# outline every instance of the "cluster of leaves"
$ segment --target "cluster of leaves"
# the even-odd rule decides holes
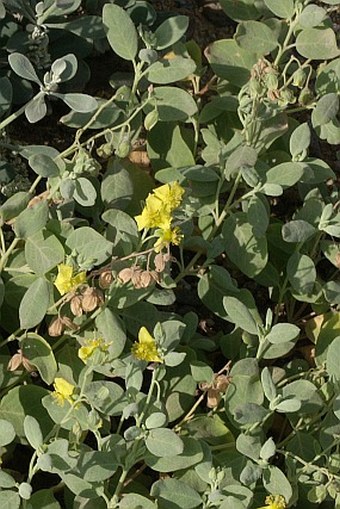
[[[9,509],[79,508],[138,509],[248,508],[269,507],[339,508],[340,364],[340,283],[335,279],[340,265],[340,214],[336,174],[318,152],[321,144],[339,144],[340,55],[330,15],[339,2],[326,0],[317,5],[308,0],[219,0],[224,11],[238,23],[234,38],[215,41],[204,50],[185,38],[189,19],[181,14],[160,19],[149,1],[128,0],[111,3],[74,0],[36,1],[0,0],[2,54],[0,86],[1,174],[4,181],[16,170],[7,154],[14,154],[35,177],[28,189],[16,191],[0,205],[0,300],[1,304],[0,383],[0,505]],[[13,140],[5,128],[24,114],[32,125],[45,117],[54,99],[60,99],[72,110],[59,120],[74,131],[73,142],[61,153],[49,139],[36,146]],[[128,72],[112,74],[108,100],[80,92],[90,72],[84,58],[107,48],[122,60]],[[207,309],[215,319],[215,329],[209,333],[200,324]]]

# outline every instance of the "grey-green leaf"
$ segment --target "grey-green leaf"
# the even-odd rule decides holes
[[[15,73],[19,76],[30,81],[32,81],[40,85],[41,83],[39,79],[33,66],[28,58],[24,55],[20,53],[11,53],[8,58],[10,66]]]
[[[305,242],[311,238],[316,232],[316,228],[306,221],[302,220],[293,220],[283,225],[282,230],[282,236],[285,241],[291,243],[296,243]]]
[[[278,43],[273,31],[265,24],[258,21],[248,20],[250,21],[245,21],[239,24],[235,37],[237,44],[243,49],[251,52],[255,52],[258,56],[265,56],[277,47]]]
[[[322,29],[314,28],[309,28],[301,31],[296,38],[296,49],[303,57],[318,60],[327,60],[339,56],[340,52],[338,48],[335,33],[331,28]]]
[[[332,120],[336,118],[339,108],[339,97],[337,93],[329,93],[320,98],[316,105],[316,106],[312,113],[312,119],[313,127],[320,126],[326,124]]]
[[[231,296],[227,296],[223,298],[223,304],[225,309],[228,314],[230,319],[237,327],[250,333],[251,334],[257,335],[258,331],[257,323],[248,309],[243,303],[236,298]]]
[[[177,42],[185,33],[187,29],[189,24],[189,20],[188,16],[179,15],[168,18],[158,27],[154,33],[155,39],[156,40],[155,49],[160,50],[167,48]]]
[[[20,326],[22,329],[26,329],[34,327],[40,323],[43,319],[49,306],[50,294],[50,283],[44,278],[40,277],[33,282],[24,295],[24,296],[20,303],[19,310],[19,314]]]
[[[64,260],[64,249],[61,243],[56,236],[49,232],[45,231],[39,231],[28,238],[25,247],[25,254],[26,260],[30,268],[38,275],[42,275],[48,272]]]
[[[105,4],[103,10],[103,20],[104,26],[107,32],[107,38],[110,45],[117,55],[126,60],[134,61],[138,50],[138,41],[136,29],[131,19],[125,10],[117,5],[113,4]]]
[[[149,433],[145,441],[145,445],[150,453],[158,457],[163,457],[174,456],[178,455],[182,453],[184,447],[183,442],[179,436],[173,431],[167,428],[157,428],[149,431]]]

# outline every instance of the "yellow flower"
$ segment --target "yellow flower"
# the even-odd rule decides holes
[[[181,232],[179,227],[174,227],[173,229],[169,228],[164,230],[159,230],[156,232],[159,237],[154,246],[154,248],[156,252],[160,252],[163,247],[165,247],[171,243],[171,244],[175,245],[179,245],[183,238],[183,234]]]
[[[105,352],[108,350],[109,344],[105,343],[103,339],[101,338],[97,338],[99,339],[94,339],[86,340],[84,345],[83,346],[79,348],[78,353],[79,358],[86,364],[86,362],[92,355],[95,351],[96,350],[100,350],[101,352]]]
[[[170,212],[177,208],[181,204],[185,190],[181,187],[179,183],[175,181],[171,183],[166,184],[157,188],[153,192],[155,197],[160,200],[165,208]]]
[[[58,290],[61,295],[63,295],[73,290],[81,284],[86,282],[86,272],[81,272],[74,276],[73,275],[73,267],[65,264],[58,264],[58,274],[54,282],[54,284]]]
[[[286,509],[287,506],[284,497],[280,495],[271,495],[266,497],[265,502],[267,505],[260,508],[258,509]]]
[[[169,229],[172,221],[172,213],[181,203],[185,190],[176,181],[159,187],[149,194],[145,202],[145,206],[141,214],[135,217],[139,231],[145,228],[154,228]]]
[[[157,346],[155,340],[144,326],[139,331],[138,338],[138,342],[135,342],[131,350],[133,354],[137,359],[146,361],[151,362],[158,362],[162,363],[164,361],[160,358]]]
[[[52,392],[52,396],[55,398],[58,405],[63,406],[65,401],[67,401],[71,404],[73,403],[72,396],[74,392],[75,386],[65,380],[66,379],[60,378],[55,378],[53,386],[55,390]]]
[[[135,217],[139,231],[145,228],[166,228],[170,227],[171,221],[172,220],[171,215],[153,195],[149,195],[146,201],[145,206],[141,214]]]

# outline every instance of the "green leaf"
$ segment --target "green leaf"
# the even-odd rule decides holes
[[[235,3],[235,0],[220,0],[221,6],[226,13],[229,17],[236,21],[256,19],[260,17],[260,13],[256,7],[254,0],[237,0]]]
[[[335,118],[336,118],[339,108],[339,97],[337,93],[328,93],[319,99],[317,103],[315,108],[312,113],[312,121],[313,127],[320,126],[326,124]]]
[[[338,381],[340,380],[340,335],[339,337],[334,338],[329,347],[328,346],[326,365],[329,376]]]
[[[132,199],[134,191],[134,185],[129,171],[122,166],[116,159],[112,158],[109,162],[101,184],[101,196],[103,201],[107,208],[111,208],[126,209]]]
[[[276,446],[274,440],[270,437],[263,445],[261,448],[260,453],[260,458],[265,460],[268,461],[275,454],[276,450]]]
[[[40,323],[43,319],[49,306],[50,298],[51,284],[45,279],[40,277],[34,281],[25,293],[23,298],[20,303],[19,310],[20,327],[23,329],[28,329],[34,327]]]
[[[41,83],[39,79],[33,66],[28,58],[24,55],[20,53],[13,53],[9,55],[8,59],[10,66],[15,73],[19,76],[23,78],[41,85]]]
[[[186,483],[173,479],[163,479],[155,482],[151,488],[150,494],[158,500],[159,506],[165,509],[193,509],[201,505],[202,501],[201,497],[197,491],[196,491]]]
[[[269,465],[263,475],[263,483],[265,488],[270,494],[274,495],[281,494],[285,499],[288,504],[292,496],[292,488],[290,483],[287,478],[281,470],[277,466]]]
[[[138,49],[138,41],[136,29],[131,19],[125,10],[117,5],[111,4],[105,4],[103,10],[103,20],[104,26],[107,32],[107,38],[110,45],[117,55],[124,59],[133,61],[135,59]]]
[[[236,449],[243,455],[251,459],[257,461],[260,457],[260,452],[262,447],[259,436],[253,436],[242,433],[237,437],[236,444]]]
[[[48,218],[49,214],[49,210],[48,205],[46,201],[43,201],[35,205],[22,211],[16,219],[14,225],[14,230],[17,237],[26,239],[42,229],[46,225]]]
[[[8,421],[3,419],[0,419],[0,447],[3,447],[11,443],[14,439],[16,435],[15,430],[11,422]]]
[[[263,270],[267,263],[268,258],[267,243],[266,237],[255,237],[252,226],[249,224],[246,213],[236,213],[225,221],[222,232],[225,244],[225,250],[228,257],[243,273],[252,278]]]
[[[38,450],[42,446],[43,442],[43,437],[42,432],[40,426],[38,422],[33,416],[27,415],[24,420],[24,429],[25,435],[29,443],[33,448],[33,449]]]
[[[306,221],[302,220],[294,220],[284,224],[282,228],[282,237],[285,242],[294,243],[298,243],[305,242],[311,238],[317,232],[316,228]]]
[[[303,255],[299,253],[294,253],[289,259],[287,265],[287,273],[289,281],[295,291],[302,294],[308,294],[312,293],[314,285],[316,278],[316,271],[314,263],[312,259],[306,255]]]
[[[177,87],[163,86],[154,88],[151,101],[146,105],[144,109],[146,113],[153,111],[156,106],[158,114],[158,119],[162,122],[185,121],[197,113],[197,106],[195,101],[191,95],[186,91]]]
[[[238,45],[243,49],[247,51],[254,52],[259,56],[263,56],[266,55],[272,51],[277,47],[278,43],[273,31],[265,24],[258,21],[248,20],[250,21],[244,21],[239,24],[235,35],[235,39]]]
[[[120,502],[119,509],[131,509],[132,507],[137,509],[157,509],[155,503],[149,499],[137,493],[126,493]],[[88,508],[83,508],[86,509]]]
[[[242,48],[232,39],[223,39],[214,42],[207,47],[205,54],[214,72],[217,76],[227,80],[234,85],[240,88],[250,79],[250,71],[257,60],[257,56],[254,51],[250,52]]]
[[[225,169],[225,175],[227,179],[236,174],[243,168],[252,168],[255,166],[257,159],[257,154],[256,150],[248,146],[243,145],[236,148],[228,158]]]
[[[10,80],[6,77],[1,77],[0,80],[0,117],[10,108],[12,101],[12,86]]]
[[[190,138],[189,138],[187,129],[173,123],[159,123],[150,131],[148,138],[148,147],[147,145],[148,155],[154,168],[159,169],[170,166],[174,168],[179,168],[187,166],[195,166],[195,160],[191,148]]]
[[[303,57],[318,60],[327,60],[339,56],[339,51],[336,40],[335,32],[330,28],[323,29],[313,28],[301,30],[296,39],[296,49]]]
[[[85,207],[91,207],[95,205],[96,200],[97,196],[97,191],[92,183],[88,178],[80,177],[75,180],[75,189],[73,195],[74,200],[81,205]]]
[[[196,69],[196,63],[190,58],[185,58],[180,56],[176,56],[173,58],[167,59],[163,59],[154,63],[147,69],[146,73],[146,77],[151,83],[162,84],[166,84],[171,83],[182,80],[186,78],[190,75],[194,73]]]
[[[94,408],[106,415],[118,415],[123,409],[126,404],[123,397],[124,392],[122,388],[114,382],[97,380],[97,381],[92,382],[86,386],[86,396]]]
[[[209,366],[205,363],[201,361],[192,361],[190,364],[191,371],[193,378],[196,382],[203,382],[212,383],[214,378],[214,372],[210,366]]]
[[[310,144],[311,138],[311,134],[310,129],[307,122],[300,124],[292,133],[289,141],[290,147],[290,152],[293,158],[306,154],[306,152]]]
[[[84,226],[73,231],[68,237],[66,243],[71,250],[74,249],[83,257],[83,259],[96,265],[99,265],[103,263],[111,256],[113,245],[101,235],[91,227]]]
[[[298,18],[299,24],[304,28],[312,28],[317,26],[321,24],[323,20],[327,17],[327,12],[321,6],[314,4],[310,5],[307,5],[302,11]]]
[[[277,16],[280,18],[288,19],[292,17],[294,14],[294,9],[295,5],[293,0],[280,0],[279,2],[276,0],[264,0],[265,5]]]
[[[270,372],[267,366],[262,370],[261,375],[261,381],[264,392],[265,395],[268,400],[268,401],[272,401],[276,397],[277,393],[276,387],[274,383]]]
[[[325,94],[334,92],[339,93],[340,91],[340,80],[337,78],[340,74],[340,58],[337,58],[321,68],[318,73],[316,80],[315,87],[316,92],[321,96],[325,95]]]
[[[260,195],[255,195],[250,198],[248,205],[247,215],[248,220],[252,227],[255,237],[260,237],[264,236],[266,232],[269,225],[269,216],[267,208],[264,203]]]
[[[184,35],[187,30],[189,24],[189,20],[188,16],[179,15],[181,16],[175,16],[168,18],[155,30],[154,35],[156,41],[154,46],[156,50],[162,50],[169,47],[175,43]]]
[[[27,104],[25,108],[25,115],[27,119],[30,123],[35,123],[42,119],[47,113],[47,106],[45,102],[45,95],[41,93],[36,96],[29,102]]]
[[[10,490],[3,490],[5,491],[0,491],[0,507],[3,509],[19,509],[19,508],[21,504],[21,500],[19,495],[17,492]]]
[[[60,175],[60,169],[56,163],[54,162],[53,158],[44,153],[38,154],[40,153],[32,155],[29,159],[29,164],[36,174],[47,178],[51,177],[55,177]]]
[[[183,442],[179,436],[173,431],[167,428],[157,428],[149,431],[149,432],[145,441],[145,445],[150,453],[158,457],[169,457],[178,455],[182,453],[184,447]]]
[[[122,320],[116,315],[108,308],[106,308],[96,317],[95,322],[96,326],[99,332],[104,338],[105,342],[109,344],[109,349],[110,357],[114,359],[119,357],[124,349],[126,341],[126,334]]]
[[[287,342],[295,340],[298,336],[301,330],[295,325],[287,323],[280,323],[273,326],[270,332],[266,335],[266,339],[273,344],[278,344]]]
[[[223,298],[223,304],[229,316],[229,319],[238,327],[252,334],[257,335],[258,333],[258,327],[256,322],[254,318],[247,307],[240,301],[234,297],[227,296]]]
[[[31,415],[38,420],[43,432],[44,437],[52,429],[53,423],[41,403],[42,398],[51,392],[39,386],[30,384],[15,387],[8,392],[2,399],[0,403],[0,416],[10,422],[13,426],[16,434],[21,438],[25,438],[24,428],[23,423],[26,415]]]
[[[268,410],[262,406],[255,403],[247,403],[239,405],[235,408],[233,413],[235,421],[242,425],[252,424],[261,422],[265,419],[268,414]]]
[[[77,93],[69,93],[63,94],[57,93],[53,93],[54,96],[60,98],[68,106],[74,111],[79,113],[83,113],[92,112],[99,106],[95,98],[87,94]]]
[[[64,260],[64,248],[56,236],[45,230],[36,233],[28,238],[25,244],[25,258],[30,268],[38,275],[43,275],[48,272]]]
[[[0,472],[0,488],[11,488],[16,486],[16,480],[10,475],[6,472],[1,469]]]
[[[0,220],[2,224],[18,216],[26,207],[29,202],[31,196],[28,192],[19,191],[6,200],[0,207]]]
[[[148,453],[145,457],[145,463],[150,467],[157,472],[174,472],[178,470],[186,469],[201,462],[203,458],[203,452],[199,441],[193,438],[187,437],[182,437],[182,441],[184,445],[183,453],[176,456],[164,456],[158,457]]]
[[[56,375],[58,367],[56,361],[53,351],[49,343],[42,337],[35,333],[28,333],[20,344],[23,353],[28,359],[37,369],[41,377],[46,384],[51,385]]]
[[[291,187],[297,183],[301,178],[303,174],[305,165],[304,163],[294,162],[285,162],[287,163],[282,163],[269,169],[266,174],[266,182],[272,184],[277,184],[285,188]]]
[[[54,497],[52,490],[48,489],[44,489],[36,492],[31,496],[27,504],[27,509],[61,509],[60,505]]]

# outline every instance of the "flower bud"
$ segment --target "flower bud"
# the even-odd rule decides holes
[[[312,91],[308,88],[306,87],[301,90],[298,100],[299,104],[303,105],[301,106],[306,106],[312,103],[313,99],[314,99]]]
[[[113,280],[113,276],[111,271],[107,270],[103,272],[102,272],[99,277],[99,284],[100,288],[105,289],[109,288]]]
[[[306,79],[306,75],[303,69],[299,68],[294,73],[292,77],[293,77],[293,81],[292,82],[293,86],[295,86],[299,88],[302,88],[304,84]]]
[[[131,146],[129,141],[123,140],[119,145],[116,150],[116,155],[120,158],[126,158],[129,154],[131,150]]]

